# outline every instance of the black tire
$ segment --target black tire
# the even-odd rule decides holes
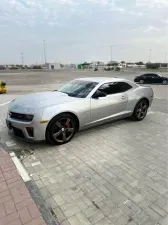
[[[163,80],[162,83],[163,85],[167,85],[168,84],[168,80]]]
[[[144,84],[145,83],[144,80],[140,80],[139,82],[140,84]]]
[[[145,99],[141,99],[137,104],[135,107],[134,111],[132,116],[134,120],[139,121],[143,120],[146,116],[149,106],[148,101]]]
[[[52,119],[49,124],[46,130],[46,140],[49,144],[54,145],[62,145],[68,143],[74,136],[76,132],[77,128],[77,124],[74,116],[68,113],[62,113]]]

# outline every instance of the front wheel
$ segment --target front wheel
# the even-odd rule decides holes
[[[72,115],[67,113],[63,113],[53,118],[49,124],[46,131],[46,138],[47,142],[53,145],[61,145],[67,143],[74,137],[76,130],[76,123],[75,119]]]
[[[147,100],[143,99],[139,101],[136,106],[133,113],[133,118],[138,121],[140,121],[144,119],[147,113],[149,105],[148,104]]]

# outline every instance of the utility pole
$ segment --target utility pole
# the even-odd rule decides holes
[[[45,66],[47,62],[46,55],[46,47],[45,40],[43,40],[44,53],[44,56]]]
[[[23,67],[24,65],[24,56],[22,51],[21,53],[21,61]]]
[[[111,61],[112,63],[113,55],[113,46],[110,46],[111,57]]]
[[[149,63],[151,61],[151,57],[152,49],[149,49]]]

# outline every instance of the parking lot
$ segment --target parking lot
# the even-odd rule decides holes
[[[13,73],[0,74],[0,80],[6,81],[8,86],[8,93],[0,96],[0,141],[6,144],[11,150],[15,150],[21,157],[23,164],[31,177],[35,182],[47,204],[51,207],[58,221],[63,225],[123,225],[127,224],[132,225],[168,225],[168,219],[168,127],[168,86],[158,85],[152,85],[154,92],[154,100],[146,118],[142,122],[137,122],[127,119],[108,124],[80,132],[75,137],[70,143],[62,146],[49,146],[45,143],[33,144],[24,143],[9,136],[6,129],[5,120],[8,104],[13,99],[20,95],[32,92],[39,91],[53,90],[63,83],[76,77],[101,76],[123,77],[132,80],[136,74],[132,72],[85,72],[74,71],[70,72],[63,72]]]

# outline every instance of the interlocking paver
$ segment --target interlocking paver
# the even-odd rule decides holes
[[[112,209],[108,215],[108,218],[113,222],[114,221],[118,218],[123,214],[122,212],[119,208],[116,208]]]
[[[148,216],[144,211],[140,211],[140,212],[133,216],[133,218],[132,218],[135,223],[135,224],[139,225],[148,218]]]
[[[35,181],[46,201],[60,216],[61,223],[70,225],[69,221],[79,221],[78,215],[84,215],[92,225],[96,222],[97,225],[102,224],[122,223],[128,219],[130,225],[139,225],[158,224],[166,218],[168,197],[168,189],[167,180],[168,164],[166,159],[167,149],[167,143],[166,141],[167,135],[165,131],[167,127],[165,120],[165,115],[157,112],[146,117],[145,120],[138,123],[125,120],[101,126],[97,129],[94,128],[77,134],[75,138],[69,143],[63,146],[52,147],[40,144],[36,149],[34,154],[36,161],[31,155],[24,158],[23,162]],[[94,214],[97,215],[99,211],[103,217],[98,221],[94,220]],[[19,183],[17,179],[12,186],[18,188]],[[40,165],[31,166],[35,162],[41,162]],[[18,208],[19,203],[14,202]],[[11,176],[7,173],[8,179]]]
[[[163,225],[167,225],[168,223],[168,216],[167,216],[162,220],[161,219],[160,224]]]
[[[55,214],[57,217],[58,221],[63,221],[67,218],[65,216],[59,207],[58,207],[53,210]]]
[[[78,206],[74,205],[76,206],[73,205],[72,206],[68,208],[64,211],[63,212],[68,219],[70,217],[73,216],[81,211]]]
[[[23,181],[18,173],[14,164],[11,160],[9,155],[0,147],[0,171],[1,177],[5,178],[4,179],[0,184],[1,189],[0,196],[0,225],[45,225],[45,223],[41,216],[41,215],[38,209],[30,195],[30,194]],[[6,162],[4,163],[1,162]]]
[[[91,224],[85,215],[81,212],[81,213],[76,214],[76,216],[79,222],[83,225],[91,225]]]
[[[103,218],[104,216],[104,214],[99,210],[89,216],[88,219],[92,224],[96,223],[97,222]]]
[[[113,222],[114,225],[124,225],[128,223],[129,221],[129,217],[125,216],[126,215],[122,215],[120,216],[114,221]]]
[[[157,222],[152,219],[149,217],[145,219],[141,224],[142,225],[157,225]]]

